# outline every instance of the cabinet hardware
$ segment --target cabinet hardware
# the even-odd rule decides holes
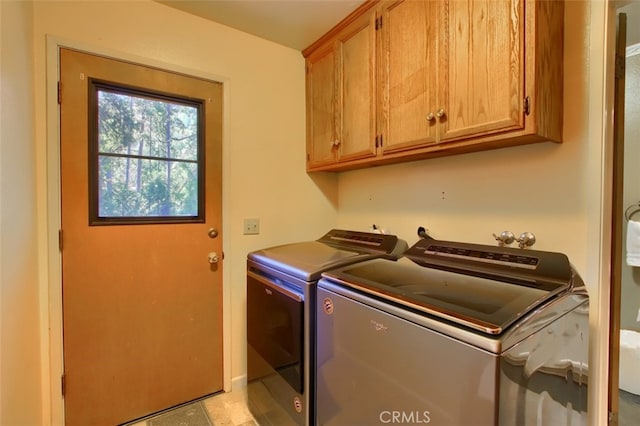
[[[523,105],[525,115],[529,115],[530,113],[530,99],[528,95],[524,100],[524,107]]]

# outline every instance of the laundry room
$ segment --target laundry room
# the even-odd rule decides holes
[[[332,230],[397,237],[410,247],[428,239],[520,251],[561,252],[568,260],[565,266],[579,275],[589,296],[588,424],[604,424],[608,414],[609,290],[612,186],[612,68],[610,59],[615,37],[615,8],[606,1],[565,1],[562,24],[562,75],[559,79],[562,96],[560,138],[556,141],[517,139],[502,144],[488,136],[483,147],[457,146],[449,152],[431,148],[439,143],[427,142],[413,158],[405,146],[389,148],[389,162],[377,154],[347,157],[348,164],[322,162],[309,165],[307,58],[302,53],[309,45],[293,48],[178,9],[155,0],[130,1],[44,1],[0,2],[1,138],[0,174],[1,265],[0,344],[0,424],[7,425],[64,425],[65,406],[60,379],[66,375],[64,340],[63,267],[65,241],[59,232],[66,211],[61,208],[61,140],[59,108],[65,109],[64,86],[59,104],[60,50],[65,49],[221,84],[219,117],[212,119],[220,134],[219,175],[211,180],[220,186],[220,215],[210,223],[192,223],[185,227],[201,226],[204,249],[193,263],[220,274],[219,372],[221,378],[216,392],[240,392],[247,386],[247,255],[265,248],[321,239]],[[454,112],[435,109],[425,119],[433,128],[444,120],[454,121]],[[144,242],[170,241],[148,224]],[[117,231],[118,226],[95,226],[83,217],[82,224],[100,232]],[[367,120],[374,138],[373,149],[388,146],[374,139],[380,129]],[[72,375],[65,378],[68,395],[77,394]],[[180,345],[166,343],[159,352],[174,353]],[[168,252],[178,260],[182,248],[176,238],[175,252]],[[163,265],[155,256],[148,257],[149,265]],[[113,260],[113,251],[88,252],[102,254]],[[106,358],[124,357],[114,349]],[[120,315],[133,309],[116,306]],[[91,333],[82,331],[80,338],[90,340]],[[525,95],[515,103],[525,108]],[[513,235],[507,245],[500,236]],[[494,83],[495,94],[505,89]],[[204,98],[203,111],[212,109]],[[330,155],[341,149],[336,142]],[[156,303],[164,300],[158,289]]]

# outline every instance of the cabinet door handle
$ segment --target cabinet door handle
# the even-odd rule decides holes
[[[434,114],[432,113],[434,112],[429,112],[426,117],[427,121],[433,121],[435,118]]]
[[[442,108],[438,110],[436,114],[437,117],[440,118],[444,117],[446,115],[444,109],[442,109]]]
[[[333,146],[336,147],[338,147],[340,145],[340,141],[338,140],[334,140],[333,142]]]

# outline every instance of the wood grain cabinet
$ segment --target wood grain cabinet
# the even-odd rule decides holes
[[[332,39],[310,54],[306,59],[307,133],[308,168],[326,167],[336,163],[372,157],[376,155],[375,139],[375,43],[376,32],[373,14],[365,14],[356,19]]]
[[[561,1],[533,0],[401,0],[397,1],[368,1],[323,37],[304,51],[307,69],[307,170],[335,171],[546,141],[560,142],[562,135],[563,22],[564,6]]]

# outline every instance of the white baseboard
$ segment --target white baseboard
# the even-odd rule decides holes
[[[233,378],[232,379],[231,387],[231,391],[236,391],[243,390],[247,385],[247,378],[246,374],[241,376],[237,376]]]

